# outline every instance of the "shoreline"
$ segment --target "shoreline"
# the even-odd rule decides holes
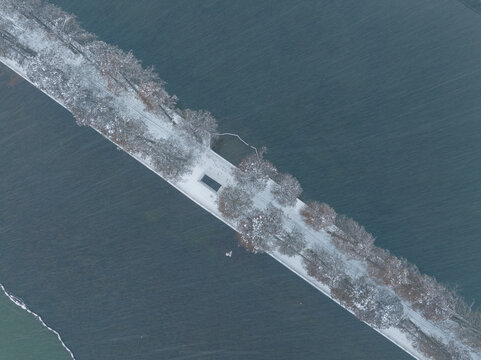
[[[12,303],[24,310],[29,314],[33,316],[36,320],[40,322],[41,325],[55,335],[59,341],[61,345],[68,353],[72,360],[76,360],[76,359],[72,351],[64,342],[59,332],[49,326],[43,319],[40,315],[30,310],[24,302],[6,290],[5,286],[0,282],[0,288]]]
[[[125,152],[171,185],[177,190],[208,212],[227,225],[235,231],[237,231],[235,225],[223,217],[216,210],[215,203],[211,203],[210,207],[204,204],[178,184],[163,177],[146,161],[138,156],[122,149]],[[344,307],[325,290],[321,286],[318,282],[312,279],[306,274],[300,271],[280,257],[272,253],[267,254],[274,259],[325,295],[349,312],[354,315],[352,311]],[[403,341],[387,334],[383,331],[375,328],[364,322],[365,324],[369,326],[377,332],[410,355],[414,358],[420,360],[428,360],[428,358],[416,353],[414,348],[408,345],[411,343],[407,340]],[[0,56],[0,60],[13,71],[27,80],[29,83],[38,88],[35,84],[30,81],[22,71],[11,64],[6,63]],[[208,149],[210,154],[226,164],[226,163],[232,167],[234,166],[212,150]],[[57,103],[68,110],[62,102],[43,90],[39,89],[41,91]],[[117,146],[121,147],[103,134],[98,130],[92,127],[92,129]],[[299,200],[297,206],[304,203]]]
[[[96,97],[112,98],[108,111],[111,116],[132,117],[134,122],[147,126],[155,138],[164,139],[173,136],[177,140],[181,137],[172,122],[178,114],[173,109],[168,109],[161,115],[151,112],[132,89],[126,89],[119,94],[113,93],[100,74],[98,66],[82,52],[72,55],[71,50],[60,38],[51,37],[37,25],[36,31],[26,30],[18,23],[20,35],[15,39],[18,44],[27,44],[30,51],[40,53],[44,50],[55,50],[60,62],[74,70],[72,76],[77,75],[85,76],[77,91],[84,89],[94,89]],[[188,198],[234,230],[240,232],[239,224],[229,219],[220,212],[217,204],[218,194],[200,181],[206,174],[222,186],[235,185],[237,181],[232,173],[238,168],[209,148],[200,150],[188,174],[182,175],[180,179],[174,180],[162,174],[155,164],[155,158],[132,150],[108,137],[103,129],[88,124],[97,132],[162,178]],[[282,212],[289,220],[289,225],[299,226],[306,236],[311,247],[319,246],[332,249],[332,237],[329,233],[335,226],[316,231],[308,227],[302,217],[299,211],[307,205],[298,199],[294,206],[281,208]],[[352,310],[333,297],[327,285],[313,278],[302,265],[301,257],[298,253],[289,258],[275,250],[269,250],[268,254],[339,305],[353,314]],[[28,77],[29,57],[24,56],[23,60],[18,62],[0,56],[0,61],[60,105],[73,113],[67,100],[61,100],[64,94],[60,93],[60,99],[55,94],[55,88],[45,89],[53,81],[47,76],[38,83]],[[452,320],[447,320],[442,325],[424,318],[407,303],[402,302],[406,318],[422,330],[423,334],[441,338],[447,343],[452,337],[448,327],[455,324]],[[362,321],[416,359],[427,359],[429,358],[414,346],[414,340],[398,326],[379,329],[364,321]],[[343,264],[346,274],[366,274],[365,267],[358,261],[350,260],[343,255]],[[254,207],[261,209],[273,201],[268,192],[262,191],[254,197]],[[16,20],[0,12],[0,19],[2,15],[9,21]],[[19,301],[17,305],[30,312],[26,306]],[[470,352],[472,358],[479,358],[478,353]],[[83,67],[87,69],[86,74],[79,71]],[[44,324],[40,316],[32,313]],[[55,332],[61,341],[60,335],[55,330],[48,328]],[[269,179],[269,187],[274,182]]]

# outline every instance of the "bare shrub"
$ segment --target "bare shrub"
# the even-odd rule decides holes
[[[334,210],[328,205],[324,203],[314,202],[310,202],[307,206],[302,209],[301,214],[303,217],[305,222],[313,228],[313,229],[318,231],[327,226],[332,224],[336,218],[336,214]]]
[[[218,194],[217,203],[219,211],[225,216],[230,219],[237,219],[241,217],[251,209],[253,204],[248,193],[242,189],[238,187],[232,186],[226,186],[221,189]]]
[[[281,174],[276,177],[276,183],[273,187],[272,192],[274,196],[280,205],[287,206],[294,206],[298,197],[302,194],[302,188],[298,180],[293,176],[289,174]]]

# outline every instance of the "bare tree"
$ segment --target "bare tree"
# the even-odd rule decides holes
[[[251,252],[256,253],[260,253],[271,250],[274,245],[274,238],[280,234],[282,230],[282,212],[278,209],[270,205],[263,211],[258,210],[256,211],[246,218],[240,221],[238,239],[239,237],[239,244]]]
[[[349,277],[345,276],[339,281],[331,286],[330,290],[332,298],[338,300],[341,305],[347,308],[352,310],[355,306],[354,301],[354,285],[352,281]]]
[[[80,44],[95,40],[96,36],[84,30],[80,25],[75,15],[66,12],[57,6],[46,2],[39,8],[38,18],[48,25],[52,31],[65,38],[68,42],[73,41],[77,42]]]
[[[455,310],[456,315],[461,318],[463,322],[464,322],[470,325],[468,326],[472,328],[479,334],[477,335],[481,337],[481,312],[477,309],[473,309],[474,302],[469,304],[464,301],[460,296],[456,296]],[[479,345],[481,349],[481,338],[480,337]]]
[[[426,335],[421,331],[419,331],[418,335],[413,338],[414,347],[424,355],[429,358],[435,360],[453,360],[452,354],[448,350],[441,340],[431,336]]]
[[[182,128],[194,137],[197,141],[201,143],[205,146],[210,146],[213,135],[217,132],[217,123],[215,119],[210,112],[203,110],[193,110],[187,109],[183,111],[183,115],[185,120],[180,123],[181,128]]]
[[[260,191],[266,188],[268,180],[277,174],[277,170],[273,164],[263,158],[263,155],[266,150],[263,148],[256,154],[251,154],[242,160],[234,174],[236,179],[241,185],[254,191]]]
[[[163,138],[155,141],[151,146],[148,154],[155,170],[159,172],[165,178],[172,181],[178,181],[183,176],[190,172],[192,169],[194,158],[192,150],[180,145],[173,139],[164,140]]]
[[[328,205],[324,203],[314,202],[310,202],[307,206],[302,209],[301,214],[304,218],[305,222],[313,228],[313,229],[318,231],[327,226],[333,224],[336,217],[335,211]]]
[[[302,193],[302,188],[299,182],[293,175],[287,174],[279,174],[276,178],[276,183],[273,187],[272,192],[279,204],[285,206],[295,206],[297,199]]]
[[[451,291],[440,284],[433,278],[420,273],[416,266],[408,263],[405,259],[400,259],[390,254],[382,264],[376,264],[370,263],[368,267],[368,271],[373,280],[389,287],[399,296],[410,303],[413,309],[417,310],[428,320],[440,321],[448,318],[454,314],[455,306],[455,298]]]
[[[85,46],[92,54],[94,60],[99,70],[106,80],[110,88],[117,93],[124,90],[130,89],[136,92],[141,100],[146,106],[147,110],[157,113],[167,114],[166,110],[174,110],[178,99],[175,95],[169,95],[165,89],[165,82],[158,78],[158,74],[154,71],[153,67],[143,68],[140,61],[130,52],[126,53],[117,47],[108,44],[102,41],[92,41]]]
[[[378,288],[375,292],[375,306],[371,311],[365,312],[366,316],[364,321],[380,329],[393,327],[398,325],[405,317],[404,309],[400,299],[391,292],[385,288]]]
[[[359,319],[377,328],[387,328],[396,326],[405,318],[404,309],[399,299],[393,294],[386,289],[379,288],[370,282],[367,278],[363,277],[352,279],[346,277],[341,281],[337,282],[331,289],[332,296],[338,300],[341,304],[354,312]]]
[[[398,258],[390,254],[384,261],[381,265],[370,263],[368,269],[369,275],[377,282],[389,286],[390,288],[394,288],[400,284],[405,284],[409,282],[408,277],[409,273],[414,271],[409,269],[409,265],[406,259],[402,258]]]
[[[285,232],[278,237],[277,242],[278,247],[278,251],[283,254],[291,257],[302,253],[302,252],[306,246],[306,242],[303,234],[296,226],[289,232]]]
[[[345,276],[344,269],[344,261],[336,254],[327,251],[319,247],[314,248],[308,248],[303,251],[303,265],[309,275],[322,283],[334,288]]]
[[[225,216],[230,219],[238,219],[244,216],[252,207],[253,203],[248,193],[239,187],[233,186],[227,186],[220,189],[218,194],[217,203],[219,211]]]
[[[138,84],[138,94],[143,103],[146,105],[146,109],[155,113],[163,113],[165,110],[165,108],[171,109],[175,107],[177,101],[177,97],[175,95],[171,96],[168,94],[164,87],[165,83],[160,80],[155,81],[146,79]]]
[[[360,225],[355,221],[345,215],[338,215],[335,219],[335,224],[342,232],[340,239],[344,238],[346,240],[351,242],[354,248],[354,251],[358,253],[362,257],[366,257],[369,255],[374,244],[375,239],[371,234],[366,231],[364,227]]]
[[[30,81],[34,82],[39,88],[48,93],[55,96],[59,99],[64,99],[67,97],[68,87],[67,88],[68,80],[68,69],[53,49],[48,48],[40,52],[27,63],[26,67],[26,71]]]
[[[147,126],[141,121],[127,117],[117,119],[117,121],[110,126],[106,132],[107,137],[125,151],[129,153],[136,153],[143,154],[149,151],[150,140],[146,138],[149,136]]]
[[[460,347],[459,344],[451,340],[446,347],[447,352],[451,355],[451,359],[454,360],[470,360],[472,359],[468,351]],[[481,347],[481,343],[477,342],[479,343]]]

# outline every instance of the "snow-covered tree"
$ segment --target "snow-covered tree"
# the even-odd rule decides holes
[[[124,76],[124,74],[128,74],[133,77],[141,71],[141,67],[139,61],[130,53],[126,53],[117,47],[106,43],[102,41],[94,41],[87,44],[86,47],[91,54],[92,52],[92,57],[96,64],[99,71],[107,81],[109,87],[116,93],[120,91],[128,89],[131,86],[128,80]]]
[[[375,238],[371,234],[366,231],[364,227],[360,225],[355,221],[345,215],[338,215],[335,219],[335,224],[342,232],[337,239],[343,239],[347,241],[351,242],[351,246],[358,255],[362,257],[367,257],[371,251],[374,244]]]
[[[167,178],[168,180],[175,181],[180,180],[181,177],[191,172],[194,161],[194,156],[193,151],[185,146],[179,145],[176,139],[158,139],[151,146],[148,154],[155,170],[161,173],[163,177]]]
[[[7,57],[9,57],[13,55],[16,40],[15,39],[10,33],[8,27],[5,23],[0,23],[0,56]]]
[[[455,301],[452,293],[446,288],[440,284],[433,278],[424,274],[417,273],[409,286],[401,286],[397,293],[402,294],[407,299],[411,299],[411,302],[414,309],[419,311],[426,319],[436,321],[442,321],[451,317],[454,313]]]
[[[465,301],[459,296],[455,296],[455,317],[457,318],[459,317],[463,323],[469,324],[469,327],[473,329],[476,334],[480,350],[481,350],[481,312],[477,309],[473,309],[474,302],[469,304]]]
[[[293,176],[289,174],[285,173],[286,174],[279,174],[276,178],[276,184],[272,187],[272,192],[276,199],[279,204],[285,206],[294,206],[298,197],[302,194],[302,188],[298,180]]]
[[[402,304],[398,298],[388,290],[384,288],[379,288],[364,277],[353,279],[346,277],[341,281],[337,282],[331,289],[331,295],[336,299],[344,306],[352,310],[360,320],[364,321],[378,328],[387,328],[398,325],[404,318],[404,310]]]
[[[222,187],[218,193],[217,205],[220,212],[226,217],[230,219],[238,219],[244,216],[252,207],[253,203],[251,199],[249,194],[241,188],[236,186],[225,186],[227,187]]]
[[[143,122],[127,117],[124,118],[116,119],[106,130],[105,134],[110,140],[129,153],[136,153],[143,154],[149,151],[150,140],[146,138],[148,131],[147,127]]]
[[[451,340],[446,347],[447,352],[451,355],[451,360],[470,360],[472,359],[468,351],[460,346],[461,344],[452,340]],[[479,346],[478,348],[481,347],[481,342],[478,342]]]
[[[217,123],[215,119],[210,112],[203,110],[195,110],[187,109],[182,112],[185,121],[180,122],[180,127],[186,131],[194,137],[197,141],[205,146],[210,146],[213,135],[217,132]]]
[[[44,6],[44,2],[41,0],[6,0],[5,3],[6,6],[9,6],[21,12],[22,13],[27,13],[31,12],[37,14],[41,11],[42,11],[42,7]]]
[[[449,340],[438,337],[432,334],[428,334],[424,332],[414,323],[410,319],[406,319],[401,322],[400,327],[401,329],[411,341],[413,346],[427,358],[435,360],[470,360],[477,359],[477,357],[472,357],[467,350],[464,343],[461,343],[452,339]]]
[[[302,253],[302,252],[306,246],[306,242],[303,233],[296,227],[288,232],[284,232],[278,236],[276,244],[278,247],[278,251],[283,254],[291,257]]]
[[[330,286],[331,287],[336,287],[339,281],[345,276],[344,271],[344,262],[337,254],[329,252],[322,248],[318,247],[314,248],[308,248],[303,251],[303,265],[309,275],[322,283]]]
[[[263,154],[266,148],[262,148],[257,154],[255,153],[249,155],[240,162],[234,174],[237,181],[243,186],[251,191],[261,191],[265,188],[269,179],[274,177],[277,173],[277,170],[273,164],[263,158]]]
[[[404,308],[399,298],[389,290],[383,287],[375,289],[375,304],[370,311],[362,312],[363,320],[377,328],[387,328],[397,326],[405,317]]]
[[[146,109],[155,113],[165,113],[165,109],[174,109],[178,99],[175,95],[171,96],[168,94],[164,87],[165,83],[160,80],[150,80],[146,79],[140,82],[137,87],[139,96],[142,101],[146,106]]]
[[[178,98],[174,95],[169,95],[165,89],[165,82],[160,79],[152,67],[143,68],[140,61],[130,52],[126,53],[117,47],[106,43],[102,41],[91,41],[86,47],[92,55],[92,57],[102,75],[105,77],[109,86],[114,92],[118,92],[129,89],[134,90],[150,112],[166,114],[166,110],[174,110]]]
[[[428,358],[435,360],[453,360],[452,354],[450,354],[448,350],[444,344],[443,344],[442,340],[425,334],[420,332],[418,336],[414,338],[413,344],[415,348]],[[472,359],[469,356],[468,359]]]
[[[333,224],[336,217],[336,212],[328,205],[324,203],[314,202],[310,202],[307,206],[302,209],[301,214],[303,217],[305,222],[313,228],[313,229],[318,231],[327,226]]]
[[[419,311],[426,319],[437,321],[445,320],[455,313],[455,298],[451,291],[440,284],[433,278],[421,273],[415,265],[410,264],[404,259],[400,259],[390,254],[382,264],[376,264],[370,263],[368,267],[368,271],[372,279],[393,289],[395,293],[403,299],[409,302],[414,309]]]
[[[82,28],[78,22],[75,15],[66,12],[55,5],[44,2],[40,7],[37,16],[42,22],[50,28],[50,30],[62,37],[65,41],[70,42],[74,41],[82,44],[89,41],[93,41],[96,37]]]
[[[275,237],[281,234],[283,228],[282,223],[282,212],[278,209],[270,205],[264,210],[256,210],[250,215],[240,221],[238,239],[239,237],[239,244],[251,252],[256,253],[261,253],[270,250],[275,244]]]
[[[73,94],[68,94],[69,90],[68,83],[70,69],[64,64],[53,49],[48,48],[40,52],[27,63],[29,64],[25,66],[27,74],[30,80],[34,82],[39,88],[56,97],[63,100],[69,96],[73,96]]]

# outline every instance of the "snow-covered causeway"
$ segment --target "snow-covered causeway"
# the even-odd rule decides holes
[[[84,46],[73,38],[52,31],[45,24],[58,28],[59,24],[49,24],[40,20],[41,15],[30,14],[12,0],[0,0],[0,61],[46,94],[62,106],[74,113],[77,109],[73,109],[71,96],[72,92],[81,96],[88,91],[90,104],[95,104],[95,99],[108,100],[109,110],[114,117],[127,118],[143,126],[157,139],[171,139],[182,148],[186,143],[182,136],[178,134],[176,123],[183,121],[179,112],[168,108],[163,112],[152,112],[137,92],[127,88],[121,91],[113,91],[94,56]],[[151,156],[145,156],[117,142],[117,145],[148,168],[162,177],[180,192],[233,229],[239,231],[237,223],[226,218],[218,209],[217,200],[219,193],[200,180],[206,175],[224,187],[237,184],[234,174],[235,166],[207,147],[197,149],[191,170],[179,178],[166,177],[156,170],[155,159]],[[282,206],[274,199],[270,190],[273,184],[271,179],[267,188],[255,196],[253,200],[255,207],[262,209],[272,204],[282,211],[285,222],[284,226],[295,227],[302,232],[309,248],[322,248],[331,253],[338,253],[338,257],[343,261],[343,272],[354,278],[363,275],[367,276],[366,265],[339,252],[333,244],[330,233],[336,230],[334,224],[330,227],[316,231],[306,224],[300,213],[305,204],[298,200],[295,206]],[[452,331],[458,324],[450,319],[436,322],[425,318],[407,303],[403,301],[404,316],[427,336],[435,338],[446,346],[454,342],[460,350],[458,359],[481,359],[481,354],[458,338]],[[380,328],[367,324],[418,360],[437,359],[441,357],[432,357],[415,342],[410,334],[398,327]],[[331,295],[331,288],[307,274],[301,255],[287,256],[274,249],[267,252],[272,257],[323,293],[338,303]],[[92,125],[94,129],[105,136],[105,131]],[[62,28],[70,21],[64,18]],[[33,65],[37,71],[32,73]],[[446,354],[446,359],[453,358]],[[115,143],[111,138],[105,137]]]

